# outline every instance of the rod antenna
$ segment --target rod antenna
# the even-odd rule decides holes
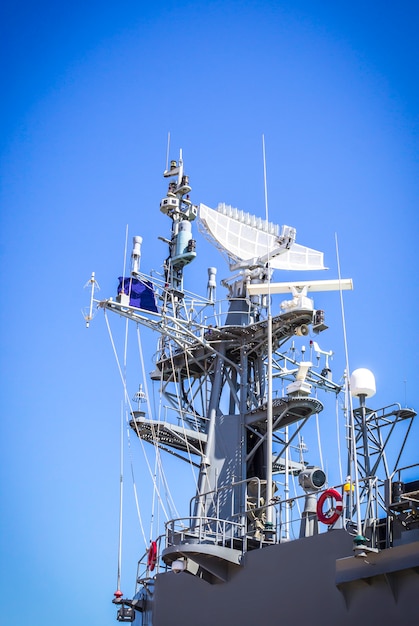
[[[273,432],[272,387],[272,324],[271,304],[270,283],[270,252],[268,243],[267,248],[268,292],[267,313],[268,314],[267,323],[268,362],[267,383],[267,421],[266,444],[266,503],[267,507],[266,512],[266,534],[269,537],[273,531],[273,510],[271,504],[273,492],[272,487],[272,436]],[[265,208],[266,220],[269,224],[268,196],[267,189],[266,159],[265,142],[264,134],[262,135],[264,182]]]
[[[268,223],[269,220],[268,203],[267,182],[266,164],[266,160],[265,141],[264,134],[262,134],[262,138],[263,160],[264,182],[264,186],[265,208],[265,218]],[[269,248],[268,250],[268,255],[269,253]]]
[[[117,593],[120,592],[122,561],[122,543],[123,521],[123,478],[124,456],[124,447],[123,443],[124,431],[124,409],[121,403],[120,428],[120,482],[119,505],[119,530],[118,553],[117,576]]]
[[[343,333],[345,356],[345,360],[346,378],[348,402],[349,406],[349,416],[351,452],[354,475],[355,499],[357,518],[357,532],[358,536],[362,536],[361,514],[360,507],[360,495],[358,469],[355,425],[353,411],[353,407],[352,396],[350,390],[350,382],[349,359],[345,315],[343,296],[343,292],[341,282],[341,274],[339,250],[337,233],[335,233],[335,241],[338,275],[341,312]]]
[[[166,166],[165,171],[168,171],[169,167],[169,160],[170,142],[170,132],[169,130],[167,140],[166,159]]]

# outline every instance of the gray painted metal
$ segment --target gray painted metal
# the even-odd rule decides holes
[[[343,530],[335,530],[324,534],[248,552],[244,555],[241,567],[231,569],[229,580],[220,584],[212,584],[188,573],[164,573],[156,577],[152,626],[180,625],[185,626],[257,626],[264,623],[272,625],[291,626],[307,624],[314,626],[340,625],[345,626],[376,624],[387,626],[405,623],[418,624],[419,564],[419,543],[411,544],[399,550],[392,549],[365,558],[353,557],[352,538]]]

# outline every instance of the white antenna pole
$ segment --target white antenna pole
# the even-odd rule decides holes
[[[93,314],[93,310],[94,292],[96,284],[95,276],[95,272],[92,272],[91,279],[90,277],[91,291],[89,311],[89,312],[87,316],[85,316],[86,326],[86,328],[89,328],[90,321],[92,320]]]
[[[362,530],[360,504],[360,496],[358,470],[356,443],[356,437],[352,398],[350,391],[350,381],[349,360],[345,317],[342,288],[339,288],[342,320],[344,344],[345,353],[346,381],[348,394],[350,429],[350,439],[352,458],[355,486],[355,494],[356,514],[357,532],[358,536],[362,538]],[[341,280],[341,275],[340,262],[337,233],[335,233],[335,240],[337,263],[338,275],[339,283]]]
[[[263,158],[264,178],[264,186],[265,208],[265,217],[266,221],[269,221],[268,202],[267,183],[266,162],[265,141],[264,135],[262,135]],[[268,249],[268,254],[269,252],[269,247]]]
[[[126,269],[127,252],[128,234],[128,223],[126,226],[125,241],[124,254],[123,273],[123,277],[125,277]]]
[[[125,240],[124,253],[123,269],[122,276],[122,293],[124,293],[125,285],[124,286],[125,281],[126,263],[127,249],[128,229],[128,223],[126,226]]]
[[[179,154],[179,166],[178,183],[179,187],[181,185],[183,176],[183,153],[182,149],[180,149]]]
[[[124,450],[123,446],[124,424],[124,415],[123,406],[121,406],[120,436],[120,491],[119,532],[118,555],[117,582],[117,592],[120,592],[121,573],[122,563],[122,543],[123,513],[123,470],[124,458],[123,454]]]
[[[268,352],[267,393],[267,421],[266,444],[266,530],[268,533],[273,531],[273,510],[271,505],[272,499],[272,446],[273,418],[272,403],[273,399],[272,388],[272,322],[271,306],[270,279],[269,243],[268,245],[267,256],[268,282],[268,308],[267,331]],[[265,141],[264,135],[262,135],[263,156],[264,178],[265,205],[266,221],[269,222],[267,185],[266,164]]]
[[[167,143],[166,160],[166,166],[165,170],[168,171],[169,167],[169,160],[170,142],[170,130],[168,133]]]

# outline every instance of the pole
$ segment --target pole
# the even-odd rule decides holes
[[[270,251],[268,247],[267,251],[268,263],[267,261],[268,280],[268,305],[267,328],[267,359],[268,361],[267,366],[268,370],[267,375],[267,415],[266,438],[266,515],[265,534],[266,538],[271,538],[273,530],[273,510],[271,505],[272,499],[272,460],[273,462],[272,447],[273,419],[272,402],[272,323],[271,304],[270,281],[270,268],[269,255]],[[266,163],[265,142],[264,135],[262,135],[263,155],[264,179],[265,205],[266,221],[269,222],[268,205]]]

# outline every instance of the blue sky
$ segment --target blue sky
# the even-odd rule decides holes
[[[418,408],[417,363],[418,109],[419,7],[416,2],[344,2],[297,0],[208,2],[74,2],[66,6],[45,2],[4,2],[0,11],[2,58],[0,119],[2,308],[1,530],[3,619],[10,626],[22,623],[103,626],[114,623],[115,611],[110,602],[116,585],[119,482],[119,418],[122,393],[103,317],[99,314],[87,332],[80,311],[89,301],[83,286],[95,269],[103,297],[114,295],[117,276],[122,272],[125,231],[144,236],[142,269],[157,268],[166,254],[156,236],[168,234],[168,225],[157,207],[167,188],[161,176],[165,164],[167,133],[171,131],[173,158],[181,147],[193,189],[192,200],[213,206],[222,201],[263,216],[264,208],[261,136],[265,134],[270,220],[296,226],[298,242],[323,251],[332,277],[336,276],[334,233],[338,233],[342,274],[354,279],[355,291],[345,296],[350,368],[370,367],[377,377],[376,407],[397,401]],[[128,596],[133,592],[136,561],[144,546],[133,513],[128,482],[122,589]],[[330,296],[322,296],[316,306],[333,310],[326,344],[337,352],[343,350],[338,302]],[[208,247],[204,244],[194,267],[187,268],[195,291],[205,292]],[[225,268],[214,251],[220,278]]]

